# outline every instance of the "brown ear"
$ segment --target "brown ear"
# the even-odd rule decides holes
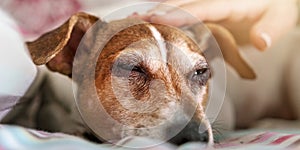
[[[80,12],[70,17],[69,20],[59,27],[43,35],[36,40],[31,42],[26,43],[31,55],[33,60],[36,65],[40,65],[47,64],[47,66],[50,70],[59,72],[66,75],[71,76],[72,72],[72,68],[73,60],[77,48],[81,40],[85,33],[95,22],[99,20],[97,17],[84,13]]]
[[[253,70],[246,62],[242,57],[239,52],[237,45],[232,35],[228,30],[221,26],[220,25],[207,23],[208,24],[205,24],[208,28],[218,44],[221,50],[223,57],[227,63],[231,65],[237,72],[240,76],[241,77],[247,79],[253,79],[257,78]],[[209,47],[209,41],[210,35],[205,30],[203,25],[194,25],[188,28],[188,30],[192,32],[193,32],[195,41],[200,45],[200,48],[205,49],[209,49],[203,53],[208,55],[209,59],[213,59],[216,55],[212,52],[206,52],[210,50],[208,47]]]

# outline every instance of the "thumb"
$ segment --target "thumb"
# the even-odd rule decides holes
[[[261,18],[252,28],[250,32],[250,39],[254,46],[258,48],[260,50],[264,50],[270,47],[274,43],[282,36],[286,33],[291,29],[296,26],[297,18],[297,6],[292,3],[290,4],[272,4],[275,6],[270,6],[268,10],[266,12]]]

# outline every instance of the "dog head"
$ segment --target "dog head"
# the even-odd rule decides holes
[[[100,105],[111,118],[123,125],[107,124],[109,128],[106,132],[117,138],[123,138],[127,136],[148,136],[156,138],[166,137],[179,129],[183,131],[172,139],[175,143],[183,139],[192,140],[206,139],[212,144],[212,131],[204,112],[207,101],[208,81],[211,75],[210,67],[199,46],[181,30],[165,25],[149,23],[133,19],[127,19],[109,22],[110,23],[101,22],[97,17],[83,13],[78,13],[73,16],[65,23],[56,29],[27,44],[35,64],[40,65],[46,64],[49,69],[70,76],[75,73],[81,75],[76,81],[83,85],[79,97],[96,105]],[[207,24],[220,46],[225,60],[237,70],[241,77],[248,78],[255,78],[254,73],[241,57],[230,33],[223,28],[213,24]],[[196,25],[189,28],[189,30],[199,34],[203,29]],[[198,130],[202,122],[208,131],[201,135]],[[97,21],[102,23],[93,28],[92,31],[85,35],[88,29]],[[203,41],[204,37],[200,34],[195,37],[196,42]],[[96,89],[96,95],[92,94],[93,89],[89,88],[92,83]],[[83,52],[76,51],[80,41]],[[72,70],[74,64],[78,65],[80,69]],[[94,120],[107,119],[95,116]],[[75,55],[79,60],[73,63]],[[84,34],[87,40],[81,41]],[[90,73],[94,79],[90,81]],[[178,128],[182,124],[186,128]],[[91,60],[96,62],[93,67]],[[101,53],[98,52],[101,47]],[[159,128],[151,130],[158,126]]]

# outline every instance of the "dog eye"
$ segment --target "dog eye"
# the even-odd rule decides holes
[[[145,73],[143,69],[142,68],[138,66],[125,65],[121,65],[118,67],[121,67],[119,68],[130,72]]]
[[[198,69],[193,72],[191,79],[193,82],[197,82],[198,83],[202,86],[206,84],[206,83],[210,77],[210,72],[209,68],[205,67],[205,68]]]
[[[120,77],[128,77],[130,75],[134,75],[145,74],[144,70],[141,67],[137,66],[130,65],[124,64],[118,64],[113,70],[113,74]]]
[[[143,69],[141,67],[135,66],[134,66],[131,71],[138,72],[139,73],[143,73],[144,74],[145,73]]]

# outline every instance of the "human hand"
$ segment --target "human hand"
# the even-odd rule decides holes
[[[174,26],[182,26],[195,23],[195,20],[193,16],[197,17],[200,21],[217,23],[223,25],[231,31],[237,41],[240,45],[252,42],[251,43],[260,50],[264,50],[269,47],[274,43],[282,36],[296,25],[298,16],[297,0],[183,0],[169,0],[160,4],[143,15],[134,14],[132,17],[138,17],[151,22],[173,25]],[[182,9],[190,13],[192,15],[187,15],[187,13],[182,13]],[[171,5],[176,7],[167,7],[163,4]]]

